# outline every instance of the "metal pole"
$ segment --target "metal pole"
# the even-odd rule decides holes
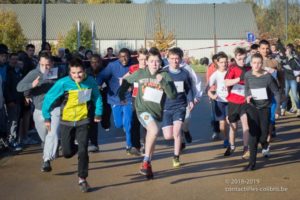
[[[93,20],[91,23],[92,37],[92,50],[94,53],[95,49],[95,24]]]
[[[46,41],[46,0],[42,0],[42,49],[44,49]]]
[[[288,38],[288,8],[289,4],[288,0],[286,0],[286,4],[285,8],[286,6],[285,24],[286,25],[285,30],[286,28],[285,33],[285,38],[287,42]]]
[[[81,44],[80,43],[80,32],[81,28],[80,25],[80,21],[77,21],[77,50],[78,50]]]
[[[216,31],[216,10],[215,12],[216,8],[216,4],[214,2],[213,5],[213,9],[214,21],[213,26],[214,24],[214,54],[218,53],[217,52],[217,46]]]

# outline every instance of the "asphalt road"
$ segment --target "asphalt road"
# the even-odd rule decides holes
[[[300,192],[299,188],[300,182],[300,145],[299,125],[300,119],[291,114],[278,120],[277,125],[278,136],[271,145],[272,156],[267,159],[262,157],[261,153],[258,154],[257,170],[249,172],[242,171],[243,167],[247,165],[247,161],[241,159],[242,149],[241,132],[239,131],[237,141],[237,148],[234,154],[229,157],[222,156],[225,150],[222,146],[222,141],[211,141],[210,114],[210,106],[207,97],[203,97],[202,101],[194,110],[190,128],[193,138],[193,143],[188,146],[180,158],[183,165],[180,169],[173,169],[172,164],[173,147],[170,142],[167,142],[160,136],[157,142],[156,151],[153,162],[154,180],[147,180],[138,173],[141,157],[128,156],[125,152],[125,136],[121,130],[112,128],[110,132],[99,131],[100,152],[90,154],[89,176],[88,180],[92,188],[91,193],[80,193],[77,183],[77,156],[70,159],[59,158],[52,163],[53,170],[49,173],[40,172],[42,152],[39,145],[29,147],[17,155],[4,156],[0,161],[0,200],[21,199],[54,200],[69,199],[109,199],[118,200],[153,199],[158,200],[197,199],[235,199],[240,198],[244,200],[251,199],[294,200],[299,198]]]

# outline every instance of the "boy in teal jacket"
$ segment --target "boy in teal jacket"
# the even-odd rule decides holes
[[[45,120],[45,125],[50,131],[51,127],[51,118],[50,113],[54,102],[62,101],[61,110],[60,128],[61,130],[61,139],[63,154],[65,158],[70,158],[78,152],[78,175],[80,188],[82,192],[88,192],[89,186],[86,180],[88,173],[88,159],[89,161],[88,152],[88,128],[89,120],[93,120],[96,122],[100,122],[102,113],[102,99],[99,92],[97,84],[94,79],[86,75],[81,59],[72,59],[69,64],[70,75],[57,81],[53,87],[48,92],[45,97],[42,108],[43,116]],[[95,109],[95,119],[88,119],[88,107],[91,102],[94,103]],[[78,146],[74,144],[77,139]]]

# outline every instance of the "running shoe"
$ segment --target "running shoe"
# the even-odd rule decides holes
[[[180,157],[174,157],[173,160],[173,167],[175,168],[179,168],[181,165],[179,158]]]
[[[134,147],[129,147],[131,148],[127,148],[126,151],[127,155],[140,156],[141,156],[141,154],[140,150]]]
[[[262,155],[266,158],[270,157],[270,147],[269,145],[266,149],[262,149]]]
[[[80,190],[84,193],[89,192],[90,188],[90,187],[87,181],[85,180],[79,183]]]
[[[143,161],[140,169],[139,173],[146,176],[148,180],[149,179],[153,179],[153,174],[152,170],[151,163],[146,161]]]
[[[214,132],[212,136],[212,140],[218,140],[219,138],[219,133],[215,132]]]
[[[242,157],[242,159],[249,159],[250,155],[250,151],[248,150],[244,150]]]
[[[97,144],[97,146],[95,145],[89,145],[88,148],[88,152],[93,152],[91,153],[99,152],[99,148]]]
[[[235,151],[235,147],[229,146],[228,146],[224,154],[224,156],[229,156]]]
[[[42,164],[41,171],[44,172],[50,172],[52,169],[49,159],[48,161],[44,161]]]

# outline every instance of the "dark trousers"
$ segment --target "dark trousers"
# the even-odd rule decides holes
[[[92,145],[97,146],[98,146],[98,127],[99,123],[94,122],[94,119],[92,118],[89,124],[89,138],[91,142]]]
[[[86,178],[88,175],[88,165],[89,159],[88,152],[87,147],[88,149],[88,124],[86,124],[76,127],[68,126],[60,124],[61,134],[61,142],[63,155],[65,158],[69,158],[73,157],[78,151],[78,177],[82,178]],[[78,144],[76,146],[74,142],[76,138]]]
[[[258,143],[260,143],[263,149],[267,149],[268,147],[267,136],[268,138],[270,119],[270,108],[268,108],[258,109],[251,105],[247,109],[247,114],[249,129],[249,142],[250,158],[249,162],[252,166],[256,164],[256,160]]]
[[[112,111],[111,108],[111,104],[110,106],[107,102],[107,96],[106,92],[101,92],[102,97],[103,109],[102,119],[100,123],[101,123],[101,126],[105,129],[109,129],[111,126],[111,122],[110,120]]]
[[[138,120],[136,111],[134,109],[132,117],[132,121],[131,136],[132,146],[138,149],[142,148],[141,147],[140,138],[140,125],[141,127],[139,120]]]
[[[216,108],[215,104],[218,103],[214,100],[211,100],[211,125],[213,132],[218,133],[220,133],[219,123],[220,122],[216,120],[216,113],[215,108]]]

